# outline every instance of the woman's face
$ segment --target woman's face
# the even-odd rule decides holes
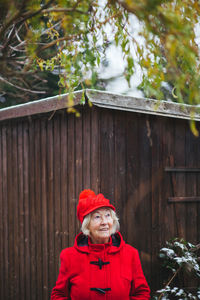
[[[113,219],[111,215],[110,210],[106,208],[101,208],[99,209],[98,209],[93,212],[92,213],[91,219],[89,225],[90,236],[93,244],[107,243],[112,232],[113,223]]]

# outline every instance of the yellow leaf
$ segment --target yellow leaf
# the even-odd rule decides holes
[[[196,127],[195,121],[194,120],[190,120],[190,128],[194,136],[197,137],[199,136],[199,132]]]

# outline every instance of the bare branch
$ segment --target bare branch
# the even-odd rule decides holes
[[[32,13],[30,11],[26,13],[23,15],[24,17],[21,21],[20,19],[20,23],[22,23],[31,18],[39,14],[49,7],[55,0],[50,0],[50,1],[46,3],[48,4],[46,4],[40,9]]]
[[[200,250],[200,244],[196,244],[198,245],[195,245],[195,247],[190,249],[191,252],[195,252],[199,250]]]
[[[24,50],[16,48],[20,45],[18,45],[15,47],[14,47],[10,45],[9,48],[13,50],[13,51],[22,52],[27,52],[25,51],[27,50],[23,49]]]
[[[164,289],[171,284],[171,283],[176,276],[179,272],[181,270],[181,266],[180,266],[173,275],[167,283],[164,288]],[[158,300],[162,299],[163,293],[161,293],[158,299]]]
[[[5,56],[6,50],[9,44],[13,37],[15,29],[15,24],[14,24],[10,32],[9,33],[8,38],[3,46],[3,51],[2,49],[3,56]]]
[[[17,38],[17,39],[20,43],[23,42],[20,37],[19,34],[18,34],[21,29],[23,24],[18,28],[18,31],[15,27],[15,35]]]
[[[8,22],[4,24],[4,27],[3,25],[0,31],[0,40],[4,39],[3,38],[3,36],[6,31],[10,26],[11,24],[15,23],[15,19],[16,21],[17,19],[20,15],[20,11],[19,11],[9,20],[8,21]]]
[[[30,92],[28,93],[32,93],[36,94],[34,93],[39,94],[37,93],[41,94],[45,94],[47,92],[43,91],[36,91],[24,88],[21,87],[10,82],[6,79],[0,76],[0,80],[14,87],[23,91]]]
[[[49,32],[47,31],[49,31],[62,23],[62,20],[60,20],[60,21],[54,24],[53,26],[46,29],[41,33],[41,36],[47,33]]]
[[[53,46],[59,42],[64,41],[73,40],[74,37],[80,36],[81,33],[78,33],[80,34],[70,36],[66,36],[61,38],[59,38],[47,44],[37,51],[37,53],[38,53],[45,50],[45,49],[49,48]]]
[[[44,12],[42,13],[46,13],[59,12],[67,12],[65,13],[76,12],[82,14],[88,14],[88,12],[85,12],[77,9],[71,8],[72,9],[64,8],[50,8],[42,11]]]
[[[21,20],[22,11],[20,10],[16,12],[12,18],[6,23],[2,27],[0,31],[0,39],[2,38],[5,32],[10,26],[11,24],[15,24],[13,25],[16,26],[16,24],[22,24],[27,20],[39,14],[44,10],[50,6],[55,0],[51,0],[41,8],[38,10],[34,12],[31,12],[29,11],[23,14],[23,18]],[[19,19],[19,20],[16,19],[20,18]]]

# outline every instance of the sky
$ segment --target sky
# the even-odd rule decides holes
[[[140,68],[139,64],[137,64],[137,58],[136,51],[133,44],[131,46],[131,52],[134,58],[135,64],[135,72],[131,79],[130,88],[127,82],[123,75],[122,76],[125,66],[125,62],[123,58],[122,50],[118,47],[113,44],[111,44],[108,48],[106,52],[106,59],[108,62],[108,66],[101,65],[98,71],[100,79],[106,79],[113,78],[107,83],[106,90],[116,93],[120,93],[137,97],[144,97],[144,93],[137,88],[142,81],[142,72]],[[129,31],[140,44],[143,44],[143,40],[139,34],[142,25],[134,15],[130,15],[130,26]],[[108,35],[112,36],[112,27],[107,26],[106,30],[107,30]]]

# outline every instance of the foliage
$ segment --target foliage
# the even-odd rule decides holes
[[[200,299],[200,289],[199,285],[200,279],[200,261],[199,257],[200,251],[200,245],[194,246],[193,244],[189,243],[182,239],[175,238],[172,241],[166,242],[166,246],[160,250],[159,256],[162,261],[163,266],[165,275],[167,273],[167,278],[164,284],[164,288],[157,291],[158,296],[155,296],[154,299],[161,299],[165,300],[170,299]],[[192,282],[192,287],[188,285]],[[194,288],[196,283],[196,288]]]
[[[143,0],[139,1],[121,0],[106,0],[102,1],[91,0],[0,0],[0,94],[6,99],[13,96],[20,101],[43,96],[49,88],[48,83],[48,74],[52,73],[58,78],[59,92],[72,92],[76,89],[87,87],[92,87],[96,84],[98,69],[104,59],[106,49],[110,44],[114,44],[122,50],[126,64],[124,75],[129,83],[134,73],[136,62],[140,64],[143,72],[143,80],[140,88],[145,91],[146,96],[158,99],[166,98],[177,101],[192,104],[199,104],[200,71],[198,39],[199,29],[200,3],[195,0]],[[137,18],[141,26],[141,30],[139,39],[132,30],[131,15]],[[136,50],[137,58],[133,57],[132,48]]]

